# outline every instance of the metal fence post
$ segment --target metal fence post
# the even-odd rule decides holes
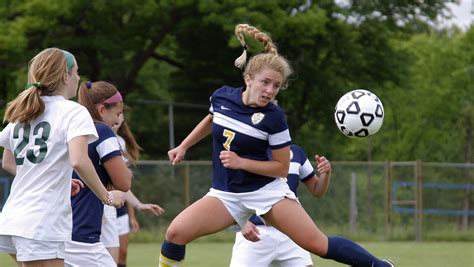
[[[186,162],[185,164],[184,179],[184,185],[183,183],[184,189],[184,204],[186,208],[190,203],[190,163]]]
[[[387,240],[391,237],[392,233],[391,224],[391,211],[392,195],[391,197],[392,192],[391,187],[392,189],[392,169],[391,171],[392,166],[390,161],[386,161],[384,168],[385,188],[385,198],[384,211],[385,225],[384,230],[385,228],[385,234],[384,239]]]
[[[415,227],[416,241],[422,241],[422,227],[423,219],[422,188],[423,185],[422,180],[422,161],[417,159],[416,164],[415,170],[416,178],[415,176],[416,181],[415,204]]]

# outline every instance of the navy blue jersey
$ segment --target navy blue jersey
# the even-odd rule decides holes
[[[290,144],[291,140],[288,128],[283,111],[277,106],[270,102],[266,107],[253,107],[245,106],[242,101],[242,93],[245,88],[235,88],[224,86],[214,92],[210,99],[211,105],[209,112],[213,115],[212,135],[213,137],[213,188],[218,190],[237,193],[254,191],[273,181],[275,177],[264,176],[241,170],[228,169],[223,166],[219,158],[220,152],[227,149],[234,152],[241,157],[254,160],[267,161],[270,159],[268,150],[282,148]]]
[[[122,207],[117,209],[117,217],[120,217],[125,215],[128,214],[127,205],[129,204],[125,203]]]
[[[78,194],[71,198],[72,209],[73,213],[73,224],[72,241],[88,243],[96,243],[100,241],[102,219],[104,206],[100,199],[85,185]],[[104,186],[107,186],[111,180],[103,164],[103,163],[113,157],[122,155],[118,141],[115,134],[112,129],[105,124],[98,122],[94,122],[99,136],[98,140],[88,145],[88,153],[98,175]],[[77,173],[73,172],[73,178],[80,179]]]
[[[291,148],[290,166],[288,175],[286,179],[290,189],[294,192],[297,197],[297,189],[300,181],[304,182],[311,178],[315,175],[314,169],[311,164],[303,150],[299,146],[293,144],[289,147]],[[251,222],[257,225],[262,225],[264,224],[258,216],[254,215],[250,218]]]

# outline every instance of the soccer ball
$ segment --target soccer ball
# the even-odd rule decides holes
[[[358,137],[360,138],[375,134],[381,127],[384,119],[384,109],[381,100],[374,94],[369,91],[362,89],[357,89],[347,93],[340,98],[335,108],[335,121],[340,131],[345,135],[351,137]]]

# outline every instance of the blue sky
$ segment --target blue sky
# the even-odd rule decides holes
[[[474,20],[474,16],[472,12],[474,12],[473,0],[460,0],[458,4],[447,4],[450,6],[454,16],[455,16],[452,20],[448,21],[444,21],[443,20],[442,25],[446,25],[448,26],[453,24],[457,24],[461,28],[465,29],[469,28],[469,26],[473,24]]]

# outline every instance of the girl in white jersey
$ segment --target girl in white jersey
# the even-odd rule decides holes
[[[28,83],[24,91],[19,94],[16,99],[9,103],[6,110],[4,120],[10,122],[0,134],[0,144],[4,149],[2,166],[15,175],[9,196],[0,216],[0,251],[11,254],[21,266],[64,266],[65,242],[71,239],[72,219],[70,196],[71,188],[71,172],[75,170],[103,203],[119,207],[124,204],[123,193],[118,191],[107,191],[100,181],[87,154],[87,144],[98,137],[90,116],[85,108],[74,102],[67,100],[75,96],[79,79],[77,62],[71,53],[57,48],[49,48],[42,51],[30,61],[28,73]]]
[[[276,48],[268,35],[249,25],[239,23],[234,30],[245,50],[244,33],[254,38],[265,46],[265,53],[254,56],[246,65],[246,53],[236,60],[236,66],[246,66],[243,75],[246,88],[233,88],[225,86],[215,91],[211,98],[210,112],[178,146],[168,152],[170,161],[173,165],[183,161],[186,150],[211,133],[213,137],[213,187],[208,194],[188,207],[177,216],[168,227],[161,251],[160,266],[179,266],[185,255],[185,245],[198,237],[215,233],[236,224],[242,228],[253,213],[262,216],[266,222],[285,234],[302,248],[322,257],[329,258],[348,265],[373,267],[392,266],[391,264],[378,259],[356,244],[347,242],[341,238],[329,238],[321,232],[296,199],[294,194],[283,179],[275,177],[287,177],[289,168],[291,140],[283,111],[271,102],[282,88],[286,87],[287,78],[292,72],[287,60],[278,54]]]

